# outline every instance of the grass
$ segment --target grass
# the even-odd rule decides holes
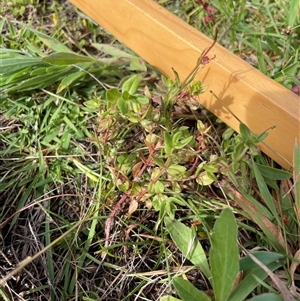
[[[2,248],[1,253],[1,295],[4,300],[178,300],[292,300],[299,297],[297,291],[299,234],[300,193],[299,189],[300,149],[295,146],[295,161],[293,173],[282,170],[260,152],[256,144],[266,137],[252,132],[242,123],[239,136],[208,112],[192,103],[187,105],[184,97],[192,99],[205,91],[200,83],[173,81],[160,75],[66,2],[9,1],[2,4],[0,24],[1,32],[0,66],[1,74],[0,179]],[[253,1],[251,5],[241,1],[237,6],[224,6],[223,1],[214,1],[215,17],[218,22],[220,42],[242,57],[255,57],[255,65],[291,90],[298,83],[299,19],[290,2],[278,1],[271,2]],[[213,24],[204,21],[207,16],[197,1],[158,1],[208,35],[213,35]],[[294,29],[290,33],[279,33],[288,26]],[[277,16],[268,24],[264,16]]]

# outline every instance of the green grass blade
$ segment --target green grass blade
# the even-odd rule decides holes
[[[211,240],[210,258],[209,256],[213,281],[213,287],[216,301],[225,301],[229,296],[238,273],[239,269],[239,252],[237,242],[237,226],[234,215],[230,209],[224,209],[215,223],[215,224]]]
[[[290,0],[290,4],[289,5],[290,7],[288,19],[288,26],[292,27],[296,24],[297,18],[297,14],[299,19],[299,16],[300,4],[299,0]]]
[[[277,212],[275,205],[275,203],[263,177],[258,167],[254,161],[252,164],[252,166],[254,173],[259,189],[259,190],[264,201],[267,205],[276,221],[280,224],[280,219]]]
[[[257,252],[253,252],[252,255],[254,256],[261,262],[265,265],[267,265],[273,262],[275,262],[279,260],[284,258],[285,257],[281,254],[272,252],[264,251],[259,251]],[[257,265],[248,255],[246,256],[240,260],[240,271],[246,271],[257,267]]]
[[[259,267],[257,268],[252,270],[242,281],[229,297],[228,301],[242,301],[261,283],[256,279],[260,279],[260,281],[262,281],[269,275],[261,268]],[[278,262],[274,262],[269,265],[266,266],[272,271],[276,270],[277,269],[282,266],[282,264]]]
[[[274,293],[268,293],[260,295],[259,295],[252,298],[247,301],[284,301],[282,297],[282,296],[279,295]]]

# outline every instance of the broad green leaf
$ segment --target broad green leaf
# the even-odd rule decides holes
[[[156,182],[153,187],[154,189],[154,191],[156,194],[163,193],[165,188],[163,183],[160,181],[156,181]]]
[[[134,95],[137,91],[140,81],[140,76],[138,75],[133,75],[123,83],[122,88],[122,95],[126,90],[130,95]]]
[[[172,221],[169,217],[165,217],[164,220],[167,229],[172,239],[176,245],[187,259],[191,261],[194,265],[200,268],[201,272],[211,281],[211,273],[205,253],[201,245],[197,239],[195,231],[189,228],[182,223],[176,220]]]
[[[225,208],[222,212],[217,220],[216,220],[211,238],[211,247],[209,255],[213,283],[213,287],[216,301],[226,301],[230,294],[237,276],[239,269],[239,251],[237,243],[237,226],[234,214],[232,212],[229,208]]]
[[[147,71],[147,67],[145,63],[141,58],[137,57],[132,57],[131,60],[129,69],[135,71],[133,70],[143,71]]]
[[[42,58],[42,61],[54,65],[69,65],[85,63],[94,63],[98,61],[96,59],[85,56],[79,55],[72,53],[58,52],[60,53],[54,53]]]
[[[275,262],[279,260],[284,258],[284,255],[277,253],[265,251],[256,251],[258,252],[253,252],[252,255],[254,256],[261,262],[265,265],[267,265],[273,262]],[[240,271],[246,271],[258,267],[258,266],[248,255],[246,256],[240,260],[239,265],[240,263]]]
[[[192,136],[188,136],[190,137],[187,137],[179,141],[178,141],[176,145],[174,143],[174,148],[176,149],[180,149],[187,145],[188,144],[192,141],[194,137]]]
[[[145,96],[141,95],[139,97],[138,95],[136,99],[139,104],[148,104],[149,103],[149,99]]]
[[[200,174],[196,179],[196,181],[199,185],[206,186],[211,184],[218,179],[216,177],[214,174],[204,171],[206,172]]]
[[[248,273],[246,277],[242,280],[237,287],[230,296],[228,300],[229,301],[244,301],[247,296],[259,285],[261,284],[261,283],[268,275],[261,267],[251,270],[251,273]],[[277,269],[282,266],[282,264],[278,262],[274,262],[266,266],[272,271],[273,271]]]
[[[169,132],[166,131],[164,134],[164,138],[165,146],[164,145],[165,152],[167,157],[171,155],[172,151],[172,145],[173,147],[172,141],[172,137],[169,133]]]
[[[243,142],[239,142],[241,143],[236,144],[234,148],[234,150],[232,154],[232,159],[235,161],[239,161],[244,158],[244,156],[247,150],[247,148]]]
[[[125,100],[121,97],[117,100],[117,105],[121,113],[121,114],[126,115],[128,112],[128,106]]]
[[[117,101],[121,96],[121,94],[119,90],[115,88],[113,88],[106,91],[106,98],[109,102],[114,103],[118,102]]]
[[[167,173],[172,176],[175,177],[179,175],[184,175],[185,171],[186,171],[186,167],[185,167],[181,165],[175,164],[173,164],[169,166],[167,170]]]
[[[284,301],[283,297],[280,295],[273,293],[264,293],[266,294],[262,294],[254,297],[250,299],[247,300],[249,301]]]
[[[239,126],[240,133],[242,137],[246,140],[250,140],[251,138],[251,132],[247,126],[243,123],[240,123]]]
[[[211,301],[211,299],[203,292],[199,290],[190,283],[189,281],[182,278],[177,277],[173,279],[173,283],[179,295],[183,301]]]

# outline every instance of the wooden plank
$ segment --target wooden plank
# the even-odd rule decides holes
[[[216,56],[197,76],[200,80],[219,96],[222,100],[238,117],[244,123],[255,133],[261,133],[271,126],[276,125],[275,129],[269,131],[269,137],[260,146],[263,151],[288,170],[292,165],[292,158],[295,141],[300,142],[300,101],[298,96],[267,77],[221,46],[217,44],[212,51]],[[194,67],[202,51],[211,45],[213,41],[151,0],[69,0],[95,21],[165,75],[173,77],[172,66],[179,74],[181,79],[185,78]],[[238,132],[239,123],[208,91],[200,97],[200,103]]]

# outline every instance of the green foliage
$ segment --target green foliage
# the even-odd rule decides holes
[[[214,227],[213,233],[211,237],[211,247],[209,257],[212,275],[214,292],[216,301],[227,300],[232,290],[239,268],[238,259],[239,261],[239,252],[237,244],[237,227],[234,215],[230,209],[224,209],[217,220]]]
[[[1,36],[0,63],[0,110],[1,114],[0,191],[2,197],[1,220],[8,223],[5,229],[10,236],[25,228],[32,228],[37,206],[42,213],[37,220],[43,226],[36,225],[34,241],[49,248],[45,253],[47,281],[52,285],[35,287],[27,294],[34,298],[45,290],[52,300],[99,300],[99,291],[85,290],[84,279],[88,279],[107,293],[107,275],[122,275],[122,289],[131,288],[122,295],[123,300],[147,298],[143,291],[155,282],[159,291],[159,285],[168,283],[170,295],[160,298],[165,301],[192,300],[240,301],[250,298],[254,300],[283,300],[278,291],[268,284],[268,273],[245,252],[240,251],[238,243],[248,250],[261,245],[264,250],[250,252],[271,271],[287,270],[298,244],[298,231],[300,206],[299,161],[300,156],[299,145],[295,146],[294,173],[275,168],[256,146],[267,137],[267,130],[263,133],[254,133],[244,124],[240,124],[240,135],[228,128],[220,135],[223,130],[216,118],[202,108],[195,98],[206,90],[200,81],[192,81],[199,67],[183,83],[175,71],[175,80],[162,76],[159,82],[154,71],[156,86],[148,79],[147,66],[141,59],[122,47],[98,42],[95,23],[75,18],[72,31],[66,23],[67,34],[60,27],[50,36],[32,27],[0,18],[0,27],[5,34]],[[294,80],[298,69],[298,53],[295,47],[298,29],[294,27],[290,36],[271,32],[278,31],[287,24],[295,27],[298,17],[289,4],[285,6],[280,26],[272,18],[264,36],[254,28],[247,29],[245,21],[250,16],[248,3],[244,1],[231,2],[212,1],[217,9],[218,22],[225,25],[233,51],[238,52],[234,45],[237,38],[244,52],[256,53],[259,67],[267,74],[288,85]],[[214,291],[214,297],[195,287],[183,267],[179,253],[186,258],[196,271],[204,274],[206,289]],[[183,15],[183,7],[189,8],[189,21],[200,20],[205,14],[196,1],[172,1]],[[268,16],[276,10],[276,2],[261,7],[255,0],[252,4],[257,14],[253,17],[259,23],[264,11]],[[52,2],[53,18],[63,18],[63,7]],[[70,43],[69,35],[82,26],[86,32]],[[22,18],[20,12],[29,9],[22,3],[14,1],[18,17]],[[45,9],[36,1],[32,1],[32,13]],[[281,183],[288,183],[293,175],[294,186],[288,192]],[[272,53],[280,58],[276,63],[269,58]],[[110,223],[117,214],[123,216],[114,224]],[[92,39],[88,47],[94,54],[88,54],[84,47]],[[174,286],[179,296],[170,296]],[[154,280],[157,269],[161,281]],[[211,24],[204,24],[206,29],[211,30]],[[0,290],[1,296],[5,299],[4,290]],[[143,265],[136,264],[141,257]],[[239,280],[241,271],[245,277]],[[169,275],[162,275],[166,269]]]
[[[234,215],[230,209],[226,208],[222,212],[216,221],[211,238],[211,247],[209,257],[210,268],[209,269],[206,257],[201,245],[197,239],[197,234],[194,230],[187,227],[179,221],[173,221],[169,218],[165,218],[166,227],[172,239],[183,254],[188,259],[196,266],[200,268],[201,271],[211,283],[214,291],[214,300],[243,301],[267,276],[266,272],[251,259],[248,255],[239,260],[239,250],[237,240],[237,225]],[[173,283],[181,299],[185,301],[192,300],[212,300],[206,295],[197,289],[188,281],[181,278],[177,277],[173,279]],[[279,260],[285,258],[281,254],[262,251],[253,252],[253,255],[272,271],[282,266],[282,264]],[[278,294],[264,294],[257,296],[258,300],[268,300],[266,298],[270,296],[276,300],[284,300]],[[244,271],[244,278],[234,289],[233,286],[236,281],[239,271]]]

